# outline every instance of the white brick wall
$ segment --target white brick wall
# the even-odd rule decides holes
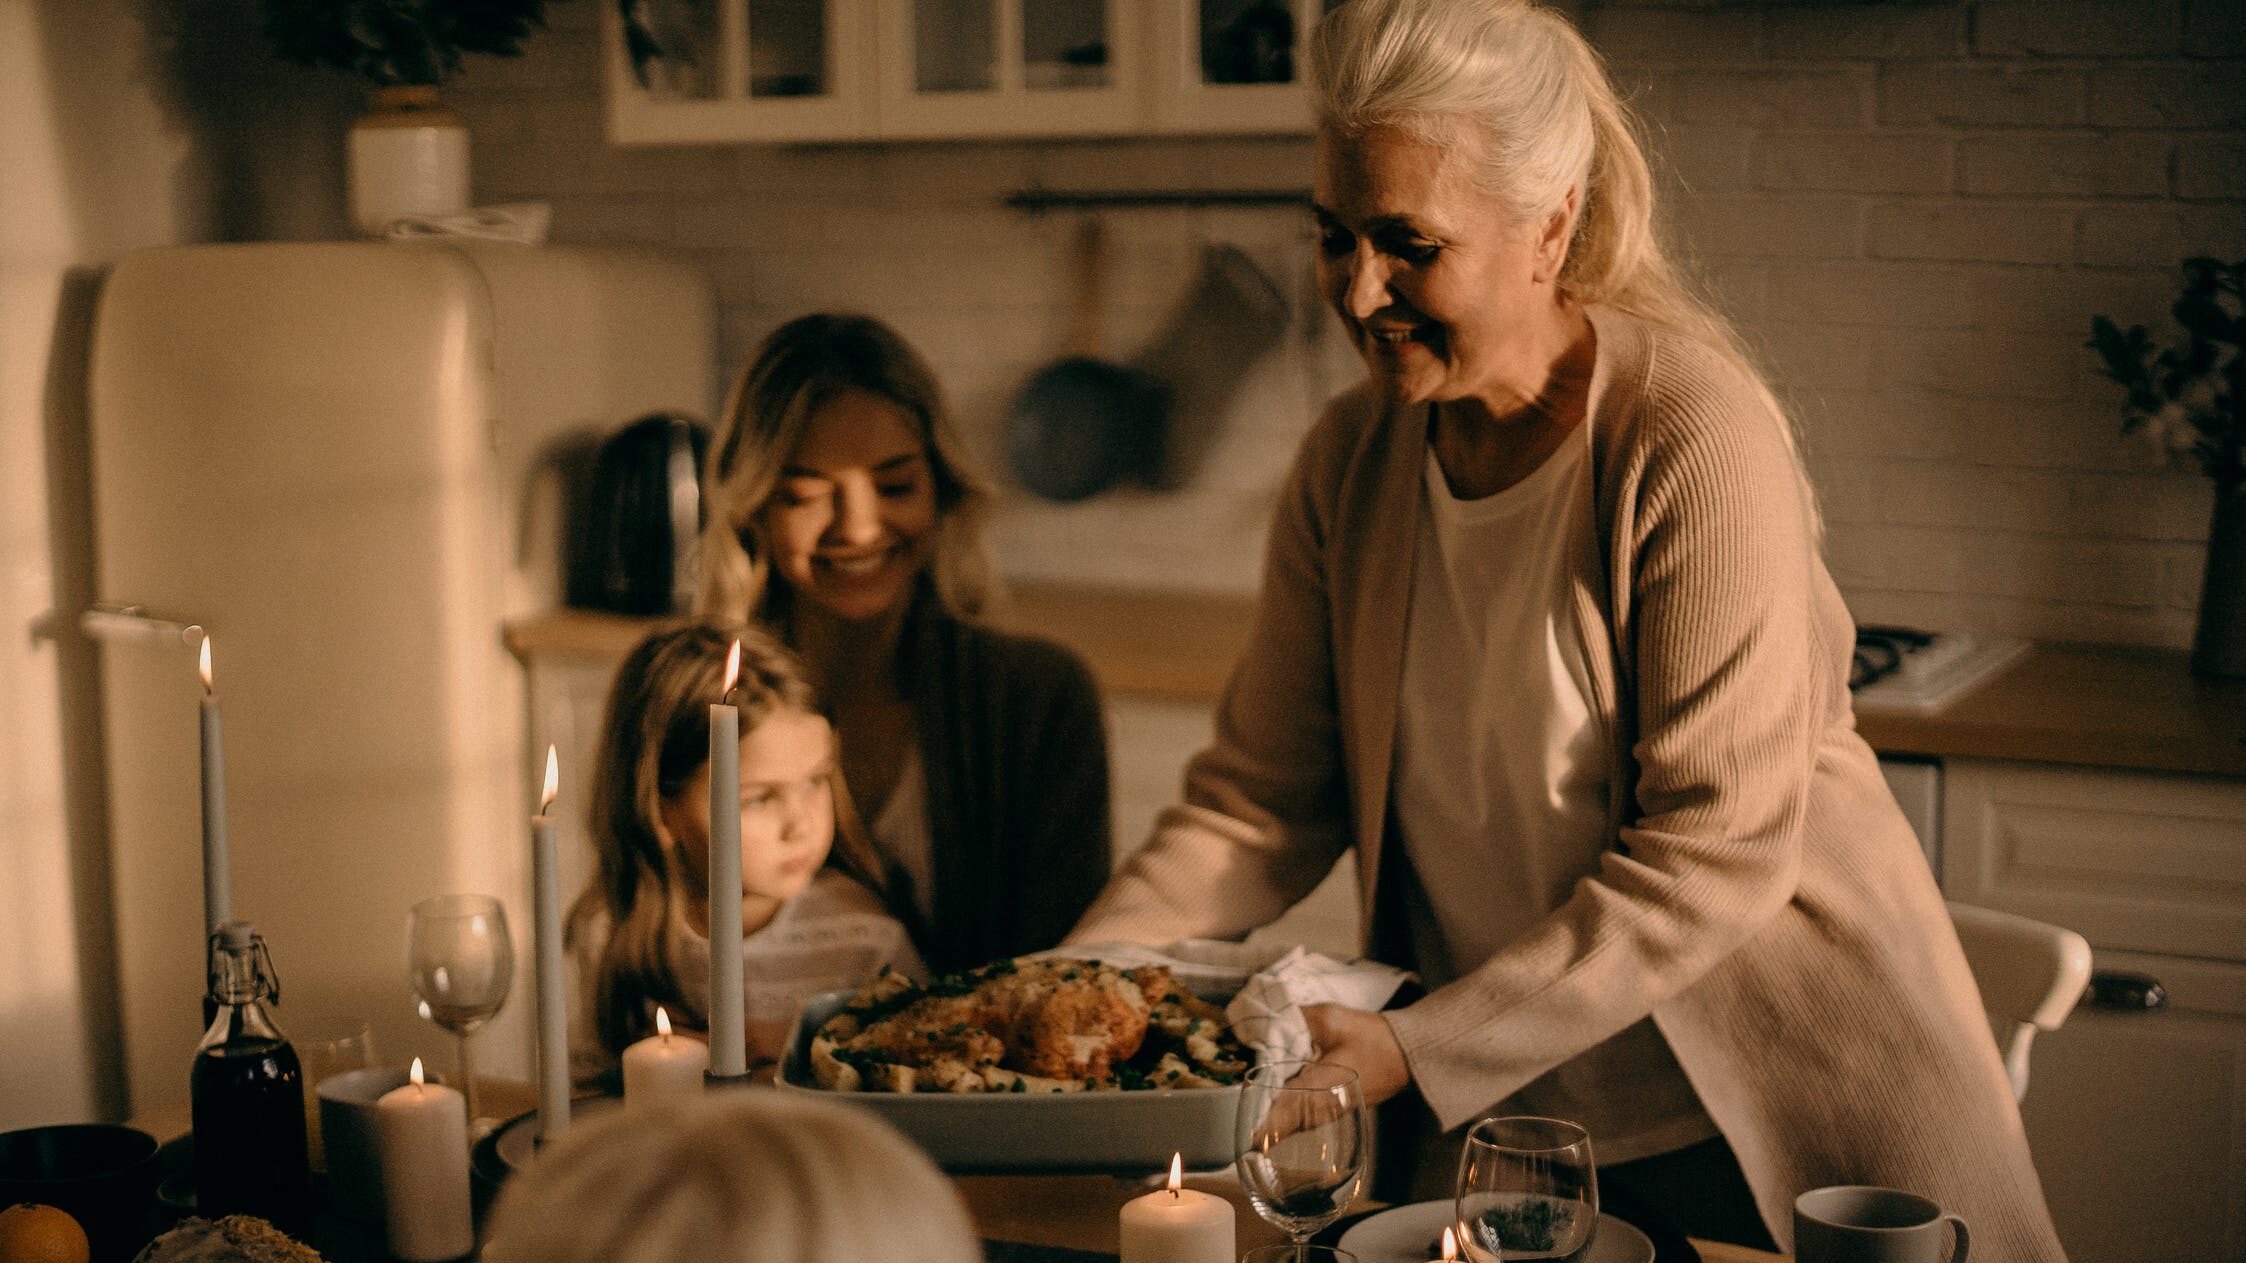
[[[2210,500],[2203,479],[2162,469],[2118,432],[2117,396],[2081,347],[2092,312],[2166,329],[2176,261],[2191,253],[2246,256],[2246,8],[2235,0],[1929,0],[1905,4],[1588,0],[1573,6],[1651,126],[1680,244],[1758,344],[1798,422],[1827,517],[1833,566],[1859,618],[2069,639],[2179,645],[2188,641]],[[550,31],[516,64],[479,60],[447,95],[475,127],[479,196],[552,200],[560,239],[656,241],[689,251],[718,279],[727,364],[776,323],[816,307],[859,307],[892,319],[935,360],[977,445],[996,458],[1006,400],[1039,363],[1069,350],[1072,217],[1007,212],[999,199],[1020,186],[1306,185],[1310,146],[1302,139],[619,149],[601,139],[590,3],[556,3]],[[1264,513],[1316,398],[1355,376],[1349,352],[1321,325],[1297,331],[1249,377],[1224,439],[1195,484],[1172,496],[1120,494],[1065,508],[1011,498],[997,531],[1004,566],[1015,575],[1239,591],[1254,586]],[[1232,241],[1249,250],[1300,306],[1308,235],[1289,211],[1119,211],[1108,216],[1111,268],[1103,350],[1127,355],[1160,328],[1205,241]]]

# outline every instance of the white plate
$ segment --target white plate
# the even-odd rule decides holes
[[[1368,1216],[1348,1228],[1339,1239],[1338,1247],[1354,1255],[1361,1263],[1426,1263],[1432,1257],[1429,1246],[1455,1218],[1455,1202],[1444,1200],[1408,1204]],[[1653,1241],[1629,1223],[1602,1212],[1590,1246],[1581,1254],[1579,1263],[1652,1263],[1656,1255]]]

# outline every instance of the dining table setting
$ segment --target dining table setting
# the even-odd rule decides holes
[[[799,1094],[873,1112],[924,1151],[958,1190],[991,1263],[1480,1263],[1539,1257],[1594,1263],[1762,1263],[1785,1256],[1686,1238],[1650,1210],[1599,1196],[1593,1136],[1566,1120],[1488,1116],[1468,1129],[1453,1197],[1392,1206],[1370,1198],[1376,1117],[1352,1068],[1320,1060],[1301,1010],[1315,1002],[1378,1010],[1408,979],[1399,969],[1288,948],[1193,940],[1157,949],[1114,943],[1014,958],[919,983],[894,975],[804,1004],[778,1063],[750,1065],[739,955],[714,953],[705,1034],[677,1029],[659,1008],[654,1031],[622,1051],[620,1072],[593,1092],[572,1077],[554,809],[560,789],[555,749],[522,836],[531,861],[535,1079],[479,1075],[474,1035],[508,1000],[516,964],[504,903],[486,892],[452,892],[421,899],[408,914],[404,971],[423,1017],[458,1036],[453,1068],[383,1062],[366,1032],[286,1034],[278,971],[263,936],[231,906],[222,721],[206,636],[202,646],[203,901],[208,984],[188,1100],[113,1125],[37,1128],[0,1135],[0,1201],[48,1204],[83,1230],[83,1253],[15,1254],[0,1218],[0,1263],[183,1263],[217,1256],[169,1247],[208,1223],[272,1225],[328,1263],[446,1263],[478,1254],[493,1200],[577,1124],[612,1111],[652,1111],[723,1093]],[[739,643],[723,695],[710,703],[711,938],[739,939],[738,863],[740,761],[730,690]],[[994,1050],[974,1067],[911,1064],[851,1041],[916,1015]],[[1086,1065],[1082,1027],[1026,1030],[1089,999],[1112,1010],[1128,996],[1136,1025]],[[987,1019],[1044,1050],[1033,1057],[974,1027],[990,1004],[1013,1004],[1028,1019]],[[1036,1058],[1065,1049],[1060,1067]]]
[[[1076,1172],[968,1173],[951,1177],[982,1242],[987,1263],[1124,1263],[1123,1241],[1135,1205],[1160,1207],[1169,1197],[1165,1172],[1140,1175]],[[1386,1204],[1360,1193],[1308,1239],[1349,1250],[1356,1263],[1409,1263],[1442,1258],[1439,1252],[1417,1252],[1436,1238],[1452,1207],[1442,1203]],[[379,1172],[337,1172],[332,1165],[314,1175],[314,1209],[302,1239],[330,1263],[403,1263],[390,1251],[370,1182],[379,1183]],[[1205,1236],[1221,1223],[1229,1263],[1257,1250],[1293,1244],[1285,1228],[1260,1216],[1236,1168],[1182,1171],[1179,1188],[1194,1197]],[[507,1121],[473,1145],[471,1186],[474,1221],[479,1224],[507,1174],[495,1161],[495,1139],[510,1122],[521,1128],[536,1118],[537,1089],[525,1081],[500,1078],[479,1082],[479,1099]],[[181,1185],[189,1169],[189,1110],[173,1108],[130,1119],[128,1126],[160,1138],[168,1186],[153,1209],[153,1225],[193,1212]],[[1689,1240],[1689,1248],[1702,1263],[1778,1263],[1789,1256],[1720,1242]],[[1181,1244],[1157,1241],[1153,1252],[1135,1251],[1130,1263],[1184,1263],[1193,1258],[1190,1228]],[[619,1104],[614,1098],[577,1096],[573,1104],[598,1110]],[[776,1067],[766,1067],[748,1091],[772,1091]],[[1587,1261],[1632,1257],[1595,1248],[1580,1256]],[[1606,1219],[1627,1229],[1629,1222],[1610,1215]]]

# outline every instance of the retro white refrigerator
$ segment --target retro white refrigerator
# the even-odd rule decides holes
[[[234,912],[264,933],[280,973],[283,1029],[307,1039],[354,1018],[370,1022],[384,1062],[419,1054],[449,1072],[452,1040],[418,1018],[403,961],[408,908],[424,895],[478,890],[504,899],[516,953],[513,995],[476,1044],[480,1072],[529,1076],[533,1025],[528,819],[535,805],[521,671],[501,643],[504,620],[558,603],[563,559],[554,453],[658,408],[709,418],[714,385],[714,295],[706,278],[676,257],[651,251],[425,243],[203,245],[136,252],[116,266],[100,297],[90,382],[97,567],[103,604],[141,606],[158,621],[106,620],[102,666],[114,891],[128,1079],[136,1112],[184,1101],[203,985],[197,649],[163,622],[207,626],[223,720]],[[582,813],[586,786],[564,784],[557,811]],[[564,768],[587,764],[591,751],[563,752]]]

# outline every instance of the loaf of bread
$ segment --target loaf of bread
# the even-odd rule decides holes
[[[136,1256],[135,1263],[325,1263],[320,1254],[283,1233],[266,1220],[251,1215],[231,1215],[217,1220],[189,1217],[156,1238]]]

